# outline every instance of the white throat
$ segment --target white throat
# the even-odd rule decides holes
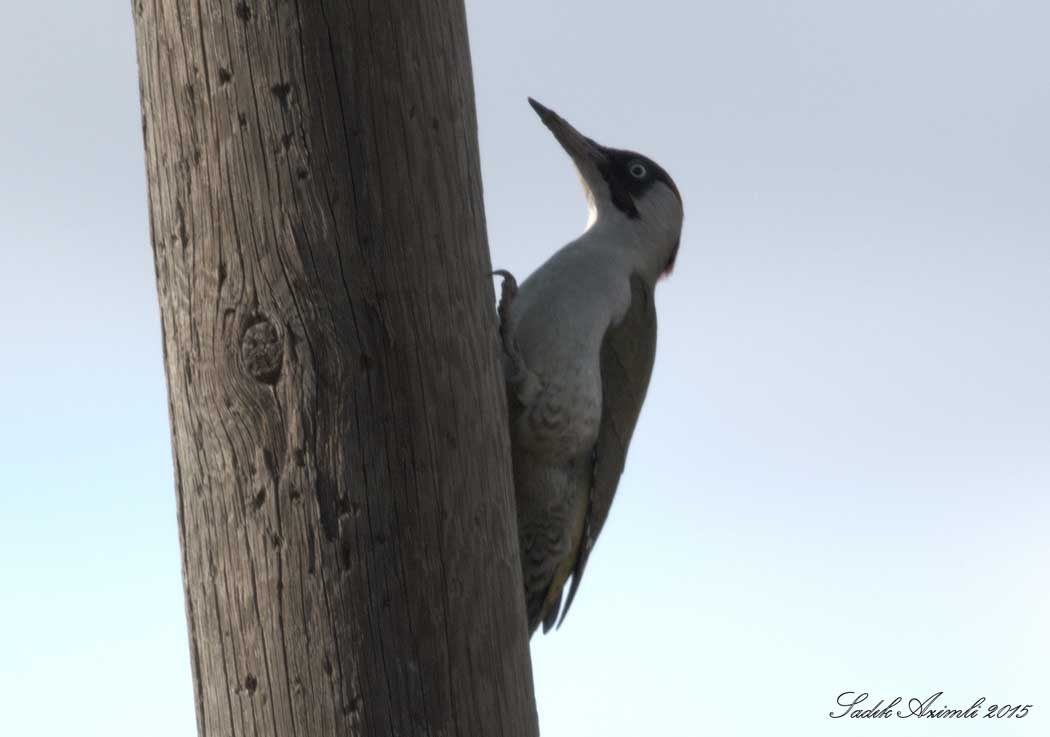
[[[592,248],[621,263],[625,269],[638,273],[652,285],[660,278],[679,243],[683,210],[675,197],[644,198],[636,202],[639,216],[631,218],[611,204],[599,207],[588,191],[588,219],[585,231],[576,242],[588,249]]]

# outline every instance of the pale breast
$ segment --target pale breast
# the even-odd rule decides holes
[[[610,324],[620,318],[630,300],[629,289],[614,258],[589,258],[581,242],[559,252],[524,283],[511,307],[512,335],[528,369],[536,378],[536,391],[530,393],[511,425],[515,443],[548,462],[562,462],[591,451],[596,440],[601,419],[602,397],[600,354],[602,340]]]
[[[592,372],[570,371],[555,381],[541,381],[541,387],[534,399],[517,417],[513,427],[514,441],[534,455],[550,463],[566,461],[592,448],[596,440],[601,417],[601,383],[585,375]]]

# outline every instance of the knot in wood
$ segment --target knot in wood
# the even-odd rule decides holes
[[[241,339],[241,361],[247,373],[259,382],[267,384],[276,384],[280,377],[283,361],[283,344],[278,330],[271,320],[263,316],[257,316],[246,326]]]

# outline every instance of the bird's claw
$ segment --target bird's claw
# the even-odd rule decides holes
[[[507,270],[500,269],[492,272],[492,276],[500,276],[502,280],[501,285],[501,295],[498,307],[498,312],[501,323],[501,333],[505,333],[509,316],[509,308],[518,291],[518,284],[516,278]]]
[[[510,331],[510,307],[518,292],[518,284],[516,278],[508,271],[501,269],[492,272],[492,276],[500,276],[502,280],[501,289],[501,295],[498,306],[498,313],[500,321],[500,334],[506,361],[506,379],[508,384],[518,388],[519,392],[532,384],[530,380],[531,374],[526,365],[523,357]]]

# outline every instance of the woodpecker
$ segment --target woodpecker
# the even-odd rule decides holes
[[[564,619],[576,594],[589,557],[608,514],[625,462],[627,450],[648,388],[656,350],[655,286],[675,265],[683,219],[682,197],[665,169],[640,153],[603,147],[580,133],[559,115],[529,97],[530,104],[573,161],[581,179],[590,214],[584,233],[555,253],[519,286],[511,273],[496,271],[503,279],[499,311],[510,424],[519,540],[530,637],[542,623],[545,633]],[[572,579],[562,608],[564,587]]]

